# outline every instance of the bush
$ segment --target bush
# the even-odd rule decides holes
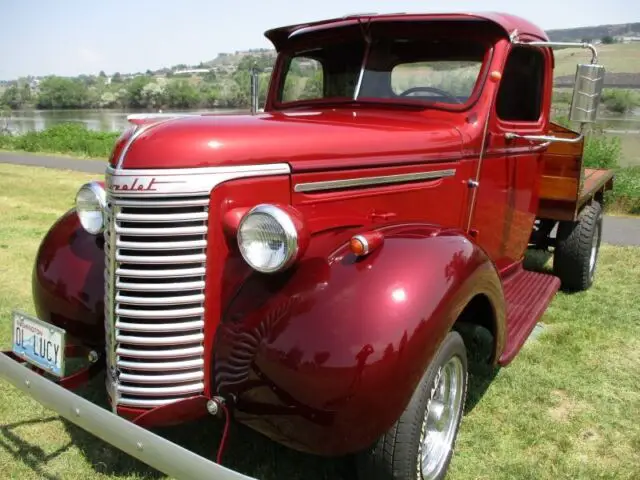
[[[610,112],[622,114],[626,113],[634,109],[640,102],[635,93],[630,90],[614,89],[605,89],[602,94],[601,101]]]
[[[621,156],[621,142],[619,137],[608,137],[599,132],[592,132],[586,136],[583,157],[583,162],[586,167],[614,169],[618,167]]]
[[[623,168],[616,171],[616,175],[614,181],[614,189],[607,193],[605,200],[608,209],[615,212],[636,215],[640,214],[640,167],[633,167]]]
[[[115,142],[120,134],[119,132],[102,132],[89,130],[82,124],[66,123],[54,126],[41,131],[32,131],[17,135],[4,134],[0,135],[0,148],[4,149],[21,150],[31,152],[44,152],[73,154],[98,158],[107,158],[110,154]]]

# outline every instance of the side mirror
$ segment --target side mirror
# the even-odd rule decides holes
[[[605,74],[605,70],[604,66],[596,64],[578,64],[576,72],[574,88],[570,110],[569,120],[573,122],[586,123],[592,123],[596,121],[597,111],[600,101],[603,88]]]

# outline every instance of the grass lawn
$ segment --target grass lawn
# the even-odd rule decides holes
[[[620,166],[625,167],[640,166],[640,134],[607,134],[611,136],[617,136],[620,138],[621,146],[621,155]],[[638,123],[638,129],[640,129],[640,123]]]
[[[640,467],[640,312],[637,299],[640,283],[640,248],[603,247],[595,286],[588,292],[573,295],[559,294],[543,318],[546,327],[540,337],[529,343],[509,367],[493,372],[475,369],[469,399],[449,479],[477,479],[636,478]],[[0,472],[2,478],[31,479],[156,479],[165,477],[65,421],[0,380]],[[9,348],[11,335],[10,312],[15,307],[33,313],[30,280],[34,254],[44,233],[60,214],[72,205],[75,191],[90,175],[0,164],[0,347]],[[289,451],[236,424],[232,429],[224,464],[259,479],[352,480],[353,468],[348,459],[325,460]],[[161,430],[161,434],[213,459],[222,428],[214,421]],[[102,403],[102,376],[81,392]]]
[[[640,73],[640,44],[634,43],[624,44],[596,45],[598,53],[598,62],[606,67],[606,73]],[[591,58],[591,52],[588,50],[580,50],[572,48],[560,49],[554,51],[555,63],[554,76],[574,75],[577,63],[589,63]]]

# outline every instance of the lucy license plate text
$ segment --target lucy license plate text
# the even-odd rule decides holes
[[[65,331],[52,325],[20,312],[13,312],[13,335],[12,352],[33,365],[59,377],[64,376]]]

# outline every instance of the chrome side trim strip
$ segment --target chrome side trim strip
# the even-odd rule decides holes
[[[152,432],[118,416],[41,376],[4,354],[0,354],[0,376],[44,406],[52,410],[81,428],[139,460],[172,477],[187,480],[207,478],[213,480],[256,480],[211,461],[190,451],[179,445],[157,435]],[[166,404],[165,400],[156,401],[144,400],[145,405],[151,402],[159,405]],[[136,400],[131,400],[127,404],[136,405]]]
[[[311,192],[358,187],[384,185],[423,180],[431,180],[454,176],[457,169],[447,169],[445,170],[436,170],[403,174],[356,178],[303,183],[296,184],[294,187],[294,192]]]

